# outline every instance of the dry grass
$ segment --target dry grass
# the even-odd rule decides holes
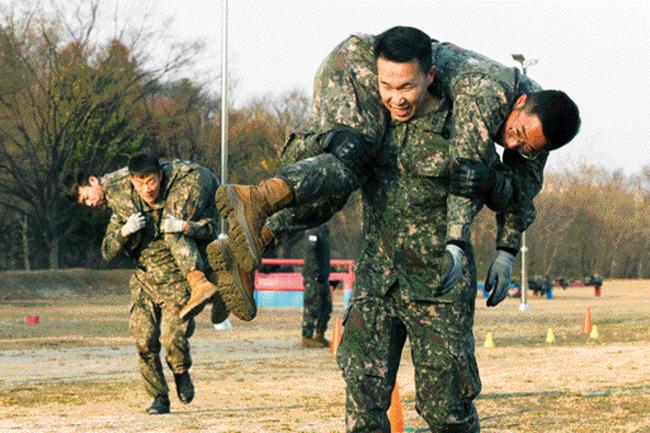
[[[264,309],[255,321],[248,323],[233,320],[234,330],[216,332],[209,326],[207,314],[202,314],[193,342],[194,365],[192,371],[198,394],[192,404],[184,407],[172,394],[172,415],[155,417],[147,416],[141,410],[150,402],[140,385],[134,352],[126,324],[128,297],[112,296],[77,301],[59,300],[0,304],[0,431],[61,432],[65,431],[258,432],[344,432],[344,383],[328,350],[309,350],[299,347],[300,310]],[[484,391],[476,402],[484,432],[562,432],[581,433],[604,432],[650,432],[650,323],[650,281],[606,281],[602,298],[594,298],[592,288],[557,290],[554,301],[530,297],[530,311],[520,312],[514,298],[495,309],[485,307],[483,298],[477,298],[475,336]],[[413,370],[406,350],[398,378],[407,425],[417,431],[427,431],[414,409]],[[599,326],[600,338],[594,341],[580,331],[585,308],[591,308],[595,325]],[[548,327],[553,328],[558,342],[551,346],[544,342]],[[495,349],[481,347],[487,333],[494,333]],[[38,325],[26,325],[25,316],[38,313],[42,322]]]

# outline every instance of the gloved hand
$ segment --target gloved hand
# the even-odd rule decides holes
[[[122,236],[127,237],[132,234],[135,233],[145,227],[146,221],[144,215],[140,212],[129,215],[126,223],[122,226],[121,231]]]
[[[487,277],[485,283],[485,290],[493,293],[491,293],[486,302],[486,306],[495,306],[505,299],[511,281],[512,271],[512,266],[516,256],[504,250],[497,250],[497,253],[489,268]]]
[[[491,168],[486,164],[480,161],[471,160],[466,158],[456,158],[457,163],[452,168],[450,175],[450,193],[469,198],[480,198],[490,193],[494,187],[498,179],[502,174]]]
[[[161,231],[164,233],[179,233],[184,231],[185,221],[176,217],[172,215],[168,215],[163,221],[161,225]]]
[[[441,285],[441,291],[435,295],[439,296],[447,294],[462,277],[462,261],[464,253],[462,248],[454,244],[447,244],[445,253],[447,265],[445,276]]]

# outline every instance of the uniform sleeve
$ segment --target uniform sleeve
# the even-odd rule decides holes
[[[548,152],[541,153],[537,159],[531,161],[522,157],[516,152],[505,150],[504,155],[504,164],[510,175],[510,179],[514,186],[517,197],[517,203],[511,211],[497,213],[496,217],[497,223],[497,232],[496,247],[502,249],[519,250],[521,241],[521,233],[527,229],[534,221],[536,216],[536,210],[533,202],[534,198],[541,190],[543,183],[543,172],[548,156]]]
[[[171,214],[186,222],[183,234],[197,240],[212,240],[217,238],[219,217],[214,198],[218,185],[218,181],[215,175],[205,168],[198,168],[189,173],[175,184],[166,200],[166,214]]]
[[[503,91],[489,79],[482,75],[473,75],[459,78],[452,88],[453,95],[452,124],[450,151],[450,160],[453,164],[456,159],[461,157],[484,162],[495,169],[499,168],[500,163],[492,138],[497,132],[508,114],[508,102]],[[485,199],[471,199],[450,194],[447,201],[448,217],[447,240],[469,243],[470,239],[471,224],[476,214],[480,211]],[[502,194],[512,196],[512,190],[504,190]]]
[[[129,238],[122,236],[121,229],[123,225],[123,221],[113,211],[102,242],[101,251],[102,257],[107,261],[109,261],[116,257],[123,249]]]
[[[285,165],[322,153],[320,141],[321,134],[334,128],[348,128],[360,133],[369,143],[380,144],[389,119],[388,114],[381,103],[377,81],[376,64],[372,48],[375,39],[367,35],[358,35],[349,37],[336,46],[327,56],[318,68],[314,81],[311,111],[303,125],[291,134],[280,152],[281,163]]]

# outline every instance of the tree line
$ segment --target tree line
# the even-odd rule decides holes
[[[167,159],[180,158],[197,162],[220,174],[220,96],[210,92],[206,84],[189,78],[178,78],[202,48],[198,43],[174,44],[164,62],[153,62],[149,57],[151,28],[122,29],[101,43],[96,36],[101,27],[97,18],[99,2],[79,4],[75,24],[67,23],[63,14],[38,11],[5,14],[0,24],[0,270],[78,267],[102,268],[129,265],[126,261],[107,264],[99,257],[99,247],[109,215],[108,210],[92,211],[72,204],[65,198],[64,179],[82,168],[100,175],[123,166],[133,152],[148,151]],[[643,278],[650,277],[650,204],[650,165],[635,177],[587,166],[546,175],[545,188],[536,200],[538,218],[527,232],[531,273],[577,279],[597,272],[608,277]],[[281,95],[260,97],[228,110],[228,148],[229,182],[253,183],[273,174],[280,164],[276,155],[286,136],[303,121],[309,109],[310,98],[298,90]],[[360,244],[360,199],[354,194],[345,210],[330,222],[335,257],[355,258]],[[477,218],[472,232],[480,275],[484,275],[493,253],[495,233],[494,214],[484,209]],[[290,256],[298,252],[289,245],[276,254]]]

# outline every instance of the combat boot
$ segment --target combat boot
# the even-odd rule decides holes
[[[218,239],[209,244],[206,250],[208,263],[210,267],[216,271],[219,275],[219,282],[218,289],[220,294],[226,305],[227,309],[231,312],[238,318],[245,321],[250,321],[254,319],[257,312],[257,308],[254,296],[255,287],[254,274],[254,270],[247,271],[238,263],[233,254],[230,237],[222,239]]]
[[[328,347],[330,346],[330,342],[324,337],[323,333],[316,332],[314,336],[314,341],[318,342],[321,346],[322,347]]]
[[[277,177],[265,180],[254,186],[244,185],[223,185],[217,190],[216,197],[217,205],[222,216],[227,219],[230,227],[229,232],[232,243],[232,250],[236,259],[245,270],[251,270],[259,266],[262,254],[270,243],[269,232],[263,236],[262,232],[266,219],[275,212],[287,206],[293,201],[294,197],[292,190],[283,179]]]
[[[301,340],[301,344],[303,347],[312,348],[323,348],[322,344],[314,338],[302,337]]]
[[[165,414],[170,412],[170,401],[167,395],[162,395],[157,397],[156,397],[150,407],[146,409],[146,412],[153,415],[158,414]]]
[[[226,306],[220,294],[216,293],[208,302],[212,302],[211,315],[211,323],[216,324],[224,322],[229,316],[229,311]],[[217,282],[212,280],[216,278],[216,273],[211,273],[208,279],[215,283]]]
[[[180,401],[185,404],[189,404],[193,400],[194,396],[194,386],[188,371],[186,371],[180,374],[174,374],[174,379],[175,381],[177,394]]]
[[[208,280],[203,272],[195,270],[188,273],[186,277],[190,286],[191,294],[186,304],[179,313],[180,318],[183,318],[193,310],[201,306],[215,294],[217,293],[217,286]]]

